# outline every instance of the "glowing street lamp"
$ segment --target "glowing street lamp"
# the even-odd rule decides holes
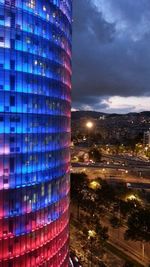
[[[89,129],[92,129],[93,127],[93,122],[89,121],[86,123],[86,127]]]
[[[139,196],[133,194],[129,194],[131,195],[126,196],[126,201],[135,201],[141,203],[142,203],[142,201],[139,197]]]
[[[93,230],[88,230],[88,239],[95,238],[96,236],[96,232]]]
[[[86,126],[86,127],[88,130],[88,145],[90,148],[90,132],[94,125],[92,121],[87,121]]]
[[[133,195],[129,195],[127,198],[127,200],[133,201],[138,199],[137,198],[136,196],[132,194]]]
[[[148,155],[148,151],[149,147],[147,145],[145,148],[145,155],[147,156]]]
[[[92,242],[93,240],[96,236],[96,232],[93,230],[88,230],[88,238],[91,242],[91,267],[92,267]]]
[[[94,190],[96,190],[100,188],[101,187],[99,183],[100,182],[95,181],[91,181],[93,182],[90,182],[89,187]]]

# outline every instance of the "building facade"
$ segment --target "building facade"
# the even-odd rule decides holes
[[[69,165],[70,157],[69,153],[70,137],[70,100],[71,78],[71,18],[72,0],[0,0],[0,267],[28,267],[33,266],[68,267],[68,242],[69,234],[68,229],[69,217],[68,213],[69,203]]]
[[[143,143],[146,147],[147,145],[150,146],[150,129],[149,131],[145,131],[144,134],[143,139]]]

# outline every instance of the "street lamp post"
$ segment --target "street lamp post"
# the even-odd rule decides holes
[[[89,139],[90,135],[90,132],[93,127],[93,122],[89,121],[86,123],[86,126],[88,130],[88,147],[90,147],[90,137]]]
[[[96,236],[96,232],[93,230],[89,230],[88,233],[88,239],[90,240],[91,250],[91,261],[90,259],[91,263],[91,267],[92,267],[92,244],[93,240]]]

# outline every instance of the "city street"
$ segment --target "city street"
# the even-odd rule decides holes
[[[100,217],[100,221],[102,225],[108,227],[109,231],[108,230],[109,237],[108,244],[109,244],[114,247],[121,252],[131,259],[134,260],[143,266],[147,267],[150,263],[150,257],[149,253],[150,249],[150,245],[149,243],[145,243],[144,255],[143,256],[142,243],[140,242],[136,242],[129,240],[128,241],[124,239],[124,233],[127,227],[123,226],[118,229],[115,229],[111,226],[108,218],[109,218],[108,214],[105,216]],[[80,228],[77,234],[76,229],[76,228],[71,222],[71,243],[73,247],[75,244],[76,250],[77,248],[80,250],[77,250],[77,255],[80,256],[84,261],[88,260],[86,258],[85,251],[79,248],[82,247],[83,243],[82,238],[82,231],[84,228],[84,224],[80,223]],[[119,259],[116,255],[113,255],[114,263],[115,261],[115,266],[119,266],[117,267],[123,266],[123,260]],[[87,213],[81,209],[80,210],[80,216],[82,222],[82,219]],[[109,252],[106,259],[107,264],[112,267],[112,262],[108,260],[109,258]],[[72,210],[73,212],[76,208],[72,205],[71,211]],[[111,258],[112,260],[112,256],[111,254]]]
[[[121,166],[116,168],[112,168],[108,165],[98,166],[94,164],[92,166],[90,165],[85,164],[81,163],[72,163],[72,165],[71,172],[75,172],[73,173],[80,172],[84,172],[88,175],[89,179],[94,179],[98,177],[102,178],[102,179],[106,180],[110,183],[118,183],[123,182],[127,184],[131,184],[137,188],[150,189],[150,179],[140,177],[135,174],[131,173],[131,171],[126,172]]]
[[[101,218],[102,225],[109,227],[109,242],[113,245],[114,245],[120,250],[121,250],[130,257],[136,260],[139,260],[137,261],[145,266],[149,266],[147,265],[150,264],[150,257],[149,253],[150,249],[150,245],[149,243],[145,243],[145,252],[143,257],[142,244],[141,242],[135,242],[130,240],[128,241],[124,239],[124,235],[126,228],[125,226],[120,227],[119,229],[115,229],[112,227],[111,227],[109,222],[107,218],[105,217]]]
[[[81,229],[78,229],[78,232],[73,220],[74,219],[71,219],[70,232],[70,243],[71,249],[73,249],[82,261],[84,267],[88,267],[90,266],[95,267],[99,266],[95,263],[102,260],[102,257],[99,255],[93,255],[93,261],[91,266],[90,255],[91,255],[90,246],[88,250],[87,246],[85,249],[85,243],[86,241],[84,235],[83,237],[82,228],[84,227],[80,223]],[[113,267],[111,266],[119,267],[123,266],[124,261],[106,249],[105,254],[103,259],[106,264],[107,267]]]

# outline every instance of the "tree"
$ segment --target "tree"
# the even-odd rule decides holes
[[[70,189],[71,195],[71,199],[75,202],[77,203],[77,216],[79,220],[80,212],[80,206],[81,206],[84,194],[83,193],[86,188],[88,188],[88,186],[87,175],[84,173],[71,173],[71,191]]]
[[[126,215],[129,215],[133,212],[135,211],[135,206],[137,210],[139,207],[140,209],[140,203],[138,201],[134,200],[130,200],[126,201],[120,200],[120,205],[119,203],[120,207],[120,212],[124,218],[128,216]]]
[[[128,229],[127,230],[125,236],[128,239],[130,239],[138,241],[142,241],[149,242],[150,240],[150,210],[148,209],[139,209],[141,210],[137,210],[130,215],[127,222]]]
[[[106,267],[106,266],[101,260],[98,264],[98,267]]]
[[[103,201],[103,205],[104,204],[106,205],[107,203],[114,202],[115,198],[115,188],[108,184],[106,181],[102,180],[100,181],[101,187],[101,188],[97,190],[97,194],[99,203],[100,205]]]
[[[121,226],[121,219],[113,215],[110,219],[110,223],[111,225],[114,229],[118,229],[118,237],[119,239],[119,234],[120,234],[119,230],[121,229],[119,229]]]
[[[91,150],[90,148],[89,154],[89,158],[95,162],[100,162],[101,160],[101,155],[100,151],[96,148],[92,148]]]
[[[84,173],[71,173],[71,197],[74,199],[76,199],[76,194],[80,193],[82,188],[84,188],[88,186],[87,175]]]
[[[109,237],[108,232],[108,227],[102,226],[100,222],[99,216],[96,212],[96,214],[93,214],[93,216],[91,216],[89,220],[89,224],[94,231],[95,233],[95,237],[94,235],[95,242],[98,246],[99,247],[103,246],[107,241]]]
[[[134,267],[134,264],[132,262],[126,261],[123,267]]]
[[[136,241],[141,241],[142,243],[143,257],[144,255],[144,243],[150,241],[150,210],[148,209],[140,209],[133,212],[132,212],[128,219],[127,224],[128,229],[126,230],[125,235],[125,239],[130,239]]]
[[[105,244],[107,241],[109,237],[108,232],[108,227],[105,226],[101,228],[100,231],[101,232],[97,232],[100,234],[100,240],[102,245],[106,245]]]
[[[110,219],[110,222],[112,227],[117,229],[118,228],[121,226],[120,219],[118,217],[114,216],[113,215]]]
[[[103,248],[108,239],[108,229],[107,227],[103,227],[99,221],[99,217],[96,215],[95,215],[91,218],[90,219],[90,223],[91,229],[87,229],[88,243],[90,247],[91,255],[91,265],[92,263],[92,256],[93,252],[100,254],[101,253],[102,255],[104,251]]]

